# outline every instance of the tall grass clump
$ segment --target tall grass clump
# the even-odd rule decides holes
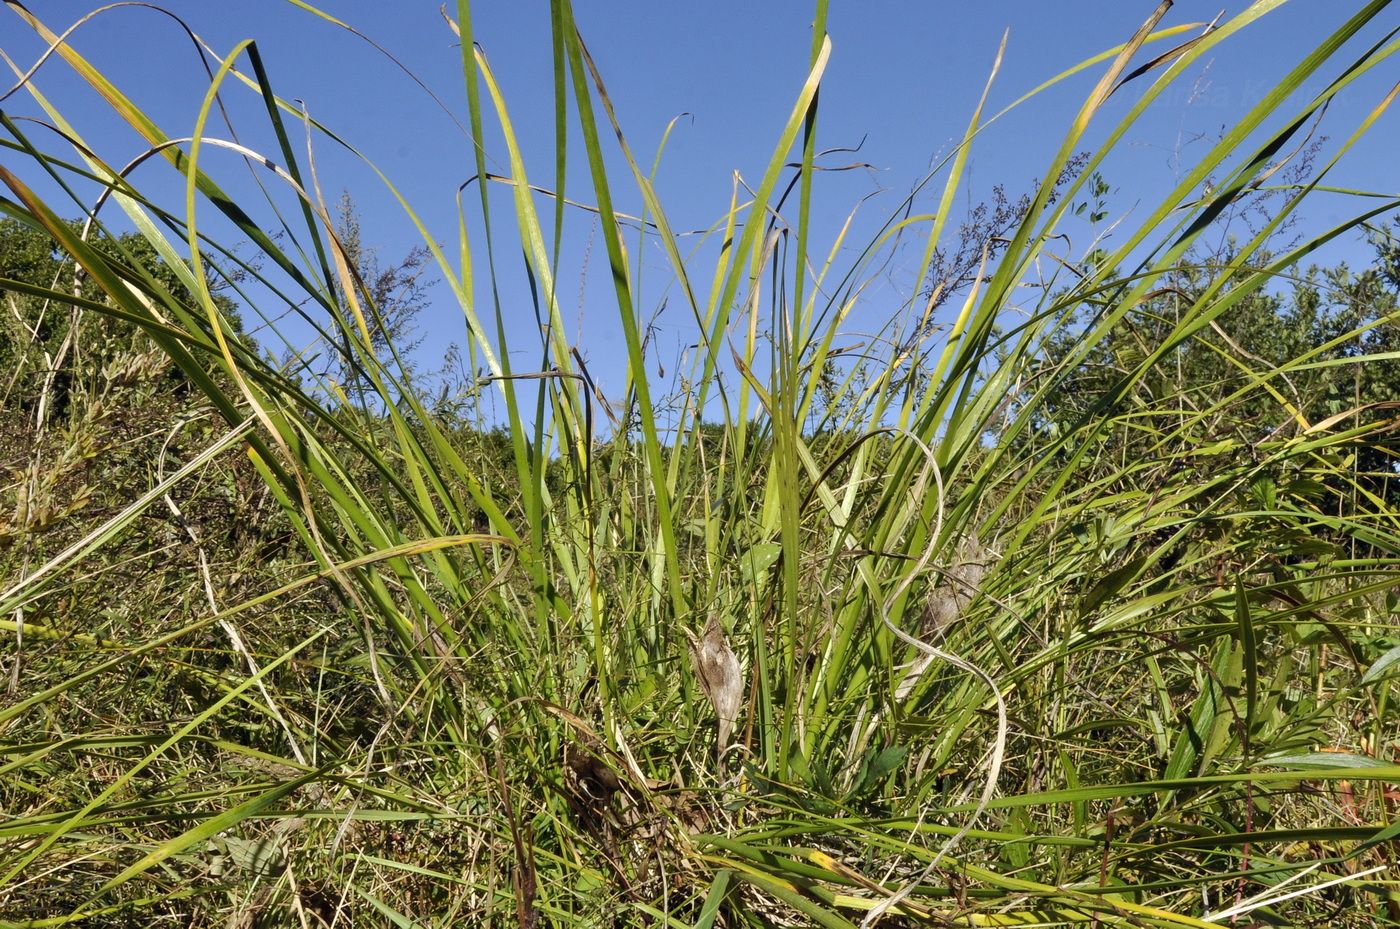
[[[76,344],[99,325],[131,346],[120,365],[91,368],[60,413],[31,411],[47,431],[14,479],[0,607],[11,686],[0,714],[0,925],[598,925],[708,927],[788,925],[1395,925],[1400,918],[1393,868],[1395,584],[1400,528],[1387,473],[1394,452],[1392,401],[1326,405],[1327,387],[1400,355],[1373,346],[1396,321],[1394,308],[1270,359],[1231,337],[1238,320],[1328,242],[1377,224],[1397,201],[1353,192],[1354,216],[1278,250],[1275,234],[1318,189],[1342,190],[1333,171],[1390,105],[1396,91],[1330,124],[1337,139],[1295,182],[1275,176],[1331,101],[1368,73],[1393,66],[1396,36],[1358,52],[1350,41],[1390,8],[1378,0],[1345,15],[1174,184],[1089,255],[1065,255],[1060,231],[1097,170],[1145,111],[1203,56],[1226,54],[1272,2],[1210,26],[1162,26],[1166,2],[1124,43],[1057,76],[1098,75],[1006,236],[983,243],[967,287],[919,289],[852,360],[840,336],[891,248],[914,241],[924,282],[959,224],[952,211],[988,113],[985,91],[960,144],[929,180],[942,188],[931,216],[903,204],[867,246],[815,241],[820,86],[832,49],[817,0],[810,63],[763,173],[719,208],[711,246],[685,253],[566,0],[550,2],[557,154],[553,177],[529,177],[505,100],[462,0],[448,20],[460,38],[466,121],[473,139],[500,134],[510,174],[491,175],[482,144],[460,198],[459,238],[441,245],[400,197],[465,321],[469,405],[495,398],[503,433],[445,405],[381,333],[384,312],[342,240],[306,146],[349,146],[280,91],[251,40],[209,56],[211,82],[191,129],[163,128],[39,17],[12,1],[9,10],[143,138],[183,185],[183,198],[165,203],[90,145],[19,64],[12,100],[28,94],[44,121],[4,115],[4,218],[52,243],[63,272],[39,284],[0,268],[6,299],[44,307]],[[620,395],[603,397],[560,316],[568,200],[596,213],[627,354]],[[695,347],[678,395],[660,396],[643,328],[660,286],[684,306]],[[127,440],[110,438],[102,414],[135,381],[187,412]],[[1249,239],[1212,255],[1202,237],[1224,213],[1270,189],[1276,206]],[[291,333],[281,362],[266,344],[293,306],[347,380],[311,376]],[[70,476],[136,448],[163,462],[119,486]],[[521,347],[499,294],[522,274],[542,335]],[[235,155],[266,198],[238,203],[217,173]],[[258,128],[223,123],[236,100],[257,104]],[[670,276],[641,275],[640,253],[660,247]],[[1130,92],[1138,99],[1101,131],[1106,100]],[[587,166],[588,188],[566,187],[570,159]],[[133,596],[99,608],[118,577]],[[37,347],[16,364],[56,367]]]

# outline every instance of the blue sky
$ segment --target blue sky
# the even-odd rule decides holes
[[[862,145],[858,154],[833,156],[827,163],[864,162],[872,167],[818,176],[814,249],[823,254],[847,214],[866,196],[852,241],[876,228],[960,135],[977,100],[1004,30],[1011,29],[1005,62],[990,99],[993,111],[1069,65],[1129,37],[1154,3],[1071,0],[961,4],[886,0],[832,1],[829,25],[834,52],[823,83],[818,148]],[[679,116],[658,175],[658,191],[675,229],[705,228],[727,208],[734,171],[756,184],[806,72],[812,7],[800,2],[658,2],[654,0],[578,0],[575,12],[636,154],[648,164],[668,122]],[[470,142],[447,114],[396,67],[358,38],[281,0],[177,0],[166,4],[217,50],[256,38],[279,95],[305,100],[313,115],[349,140],[393,179],[441,243],[456,240],[455,190],[473,171]],[[1355,7],[1328,0],[1294,0],[1235,38],[1156,103],[1105,167],[1117,216],[1148,207],[1216,136]],[[174,136],[190,133],[206,82],[196,53],[172,20],[142,7],[111,10],[78,30],[72,41]],[[506,95],[532,180],[549,186],[553,177],[552,83],[547,2],[475,3],[476,32]],[[1097,68],[1032,101],[986,134],[975,146],[967,195],[974,200],[1002,182],[1014,196],[1042,175],[1070,118],[1100,72]],[[321,7],[383,43],[436,92],[463,125],[467,121],[459,50],[438,11],[438,0],[326,2]],[[620,390],[618,330],[602,248],[590,215],[569,213],[559,287],[565,317],[605,389]],[[350,188],[362,209],[364,238],[388,261],[417,244],[416,232],[373,176],[333,144],[317,143],[317,164],[328,198]],[[145,147],[56,59],[35,79],[109,162],[122,163]],[[1396,193],[1397,119],[1389,113],[1335,177],[1357,187]],[[857,321],[873,327],[915,290],[916,249],[894,260]],[[1330,111],[1323,133],[1344,137],[1400,75],[1393,67],[1364,81]],[[464,340],[460,311],[443,291],[422,321],[425,367],[450,342]],[[43,48],[11,12],[2,11],[1,45],[24,69]],[[504,289],[515,346],[531,345],[534,323],[523,285]],[[250,95],[233,91],[239,137],[255,148],[271,144]],[[686,321],[661,315],[658,366],[671,371],[689,336]],[[50,27],[60,31],[93,5],[85,0],[49,0],[34,7]],[[1181,0],[1165,23],[1212,20],[1222,3]],[[138,182],[174,197],[180,189],[166,164],[152,164],[136,175]],[[657,270],[642,296],[643,311],[655,310],[667,297],[660,251],[646,261]],[[210,154],[210,167],[238,193],[252,188],[230,155]],[[1320,199],[1309,222],[1331,223],[1343,217],[1338,201]],[[489,168],[508,173],[498,133],[487,131]],[[1097,128],[1100,133],[1133,101],[1131,92],[1111,102]],[[22,93],[2,104],[11,115],[36,112]],[[507,281],[520,281],[511,246],[503,250]],[[622,196],[618,208],[635,212],[638,198]],[[528,369],[536,353],[522,350],[516,364]],[[498,190],[501,215],[509,216],[506,193]],[[932,210],[934,187],[919,204]],[[574,168],[584,166],[574,137]],[[1224,3],[1227,17],[1245,4]]]

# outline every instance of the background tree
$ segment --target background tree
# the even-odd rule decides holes
[[[360,296],[370,337],[372,354],[379,363],[393,370],[402,364],[404,376],[411,376],[417,368],[412,355],[424,340],[418,329],[419,316],[429,304],[428,289],[432,282],[429,272],[430,253],[426,247],[414,246],[398,261],[388,264],[381,262],[378,247],[366,244],[362,236],[361,216],[349,192],[344,190],[336,205],[336,231],[349,263],[364,288]],[[326,366],[318,373],[336,383],[362,407],[372,391],[371,380],[356,352],[348,342],[349,334],[342,334],[341,344],[333,347]],[[347,304],[341,292],[338,297],[343,307]]]

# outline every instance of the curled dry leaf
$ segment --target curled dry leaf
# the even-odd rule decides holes
[[[689,650],[693,668],[702,690],[714,708],[718,719],[717,753],[722,755],[727,746],[738,714],[743,688],[742,675],[737,657],[726,640],[721,623],[717,616],[711,616],[700,638],[687,628],[683,629],[689,641]]]

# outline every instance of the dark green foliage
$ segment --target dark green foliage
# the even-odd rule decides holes
[[[1178,462],[1221,441],[1236,443],[1241,451],[1258,455],[1263,447],[1328,422],[1365,429],[1353,446],[1358,457],[1352,472],[1359,486],[1394,503],[1400,502],[1395,466],[1400,457],[1394,426],[1400,394],[1400,362],[1391,356],[1400,346],[1400,288],[1387,271],[1386,243],[1377,239],[1375,262],[1357,272],[1344,264],[1331,268],[1310,267],[1301,277],[1280,280],[1277,287],[1250,292],[1226,314],[1181,339],[1174,336],[1183,313],[1236,257],[1231,253],[1187,263],[1167,274],[1149,299],[1136,306],[1073,370],[1053,376],[1039,425],[1040,436],[1052,439],[1089,418],[1106,415],[1123,416],[1125,426],[1105,437],[1100,455],[1107,463],[1126,459]],[[1057,373],[1101,308],[1091,304],[1046,347],[1044,371]],[[1170,339],[1169,351],[1141,378],[1135,373]],[[1175,398],[1175,409],[1161,410],[1161,398]]]

